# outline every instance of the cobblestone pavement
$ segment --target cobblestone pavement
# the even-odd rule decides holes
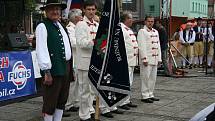
[[[195,114],[209,105],[215,102],[215,77],[210,76],[206,76],[202,73],[198,73],[202,69],[196,69],[194,70],[188,70],[189,72],[186,77],[182,78],[165,77],[159,76],[157,80],[156,86],[155,95],[161,99],[160,101],[152,104],[148,104],[140,102],[140,78],[138,74],[135,74],[135,79],[134,84],[132,87],[132,101],[136,104],[138,104],[138,108],[134,108],[126,112],[122,115],[114,115],[114,119],[108,119],[101,116],[101,121],[187,121]],[[3,106],[0,107],[0,121],[42,121],[41,111],[42,101],[42,97],[38,97],[30,99],[20,102],[18,102]],[[71,117],[63,118],[63,121],[79,121],[78,114],[73,112]]]

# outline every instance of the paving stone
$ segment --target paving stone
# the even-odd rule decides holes
[[[134,80],[135,80],[131,89],[132,91],[132,102],[139,106],[136,108],[132,108],[131,110],[127,111],[122,115],[118,115],[114,114],[115,118],[111,119],[106,119],[108,118],[101,117],[101,121],[187,121],[198,112],[214,102],[215,98],[215,77],[205,77],[204,73],[196,72],[202,69],[196,69],[194,70],[188,70],[190,75],[198,75],[198,77],[180,78],[164,77],[158,76],[155,91],[155,96],[161,99],[159,102],[155,102],[152,104],[147,104],[140,101],[141,97],[140,88],[140,79],[139,74],[135,74]],[[20,102],[16,102],[11,104],[0,107],[0,121],[42,121],[43,119],[41,114],[42,102],[42,97],[36,97],[31,99]],[[76,113],[72,113],[71,117],[66,117],[61,121],[79,121],[78,112],[74,112]]]

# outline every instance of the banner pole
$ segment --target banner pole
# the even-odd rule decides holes
[[[119,10],[118,8],[119,11],[119,15],[121,13],[122,9],[122,0],[118,0],[117,2],[119,3],[117,3],[118,5]]]
[[[96,104],[95,117],[95,121],[100,121],[99,117],[100,113],[99,104],[99,98],[100,97],[96,96]]]

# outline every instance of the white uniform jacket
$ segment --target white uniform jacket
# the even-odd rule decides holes
[[[76,43],[75,30],[75,24],[74,24],[71,22],[69,22],[69,23],[66,27],[68,31],[69,37],[70,38],[71,46],[75,48],[76,47]]]
[[[76,54],[76,44],[75,29],[75,24],[74,24],[71,22],[69,22],[69,23],[66,27],[68,31],[69,36],[72,48],[73,60],[75,65],[73,66],[76,66],[77,57]]]
[[[92,22],[90,22],[88,18],[85,16],[84,15],[83,21],[79,21],[76,25],[75,32],[77,47],[76,45],[77,62],[77,69],[84,70],[89,70],[90,61],[93,48],[94,42],[93,40],[95,39],[97,30],[98,28],[98,23],[94,21]]]
[[[159,36],[158,31],[152,28],[152,30],[148,29],[145,25],[144,28],[139,30],[137,38],[139,47],[139,54],[140,64],[143,64],[143,62],[148,62],[149,65],[158,65],[158,61],[159,62],[163,61],[161,59],[161,52]]]
[[[138,62],[137,64],[138,49],[138,45],[135,34],[134,34],[132,30],[125,25],[126,24],[121,23],[121,25],[123,33],[125,44],[125,45],[127,56],[128,65],[131,66],[137,66]]]

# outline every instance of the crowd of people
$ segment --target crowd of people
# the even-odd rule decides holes
[[[191,22],[187,22],[185,28],[177,31],[175,35],[174,33],[174,39],[179,41],[179,46],[178,48],[182,55],[180,56],[181,60],[181,67],[182,69],[187,68],[191,68],[189,69],[196,68],[202,68],[208,66],[206,67],[211,68],[212,66],[213,57],[214,53],[214,40],[215,30],[213,25],[212,27],[212,23],[206,21],[201,18],[197,18],[196,21],[196,25],[193,25],[195,24]]]
[[[66,9],[66,4],[59,3],[57,0],[47,0],[46,5],[40,8],[46,13],[46,17],[36,28],[36,50],[39,67],[42,71],[44,79],[42,84],[43,92],[43,107],[42,111],[44,115],[44,121],[61,121],[63,116],[71,116],[68,112],[72,111],[73,112],[78,111],[80,119],[80,121],[93,121],[94,119],[95,110],[93,105],[95,100],[95,94],[89,82],[88,73],[91,56],[99,23],[99,17],[95,15],[97,10],[96,2],[89,0],[85,1],[82,10],[78,9],[72,9],[69,13],[69,22],[65,28],[59,21],[61,10]],[[145,19],[145,26],[138,31],[137,38],[131,28],[133,23],[132,13],[127,11],[121,14],[120,23],[124,38],[128,64],[130,87],[135,80],[133,75],[135,66],[139,64],[140,68],[141,88],[141,101],[144,103],[152,103],[160,100],[154,96],[154,90],[157,74],[157,68],[163,63],[166,76],[169,76],[169,71],[167,63],[168,49],[168,38],[165,28],[162,26],[160,21],[155,21],[154,17],[148,15]],[[213,52],[209,49],[213,48],[212,43],[214,39],[211,28],[205,30],[206,24],[198,21],[198,25],[192,29],[188,22],[185,30],[179,32],[179,38],[181,42],[183,55],[189,57],[190,67],[202,66],[203,62],[203,54],[204,48],[203,43],[205,42],[207,30],[209,31],[209,43],[208,66],[211,66]],[[111,109],[106,107],[100,100],[99,106],[101,115],[108,118],[113,118],[113,113],[118,114],[123,114],[125,110],[130,110],[139,106],[132,102],[129,95],[129,98],[120,105]],[[183,67],[187,67],[186,62],[182,57]],[[156,29],[153,28],[155,22]]]

